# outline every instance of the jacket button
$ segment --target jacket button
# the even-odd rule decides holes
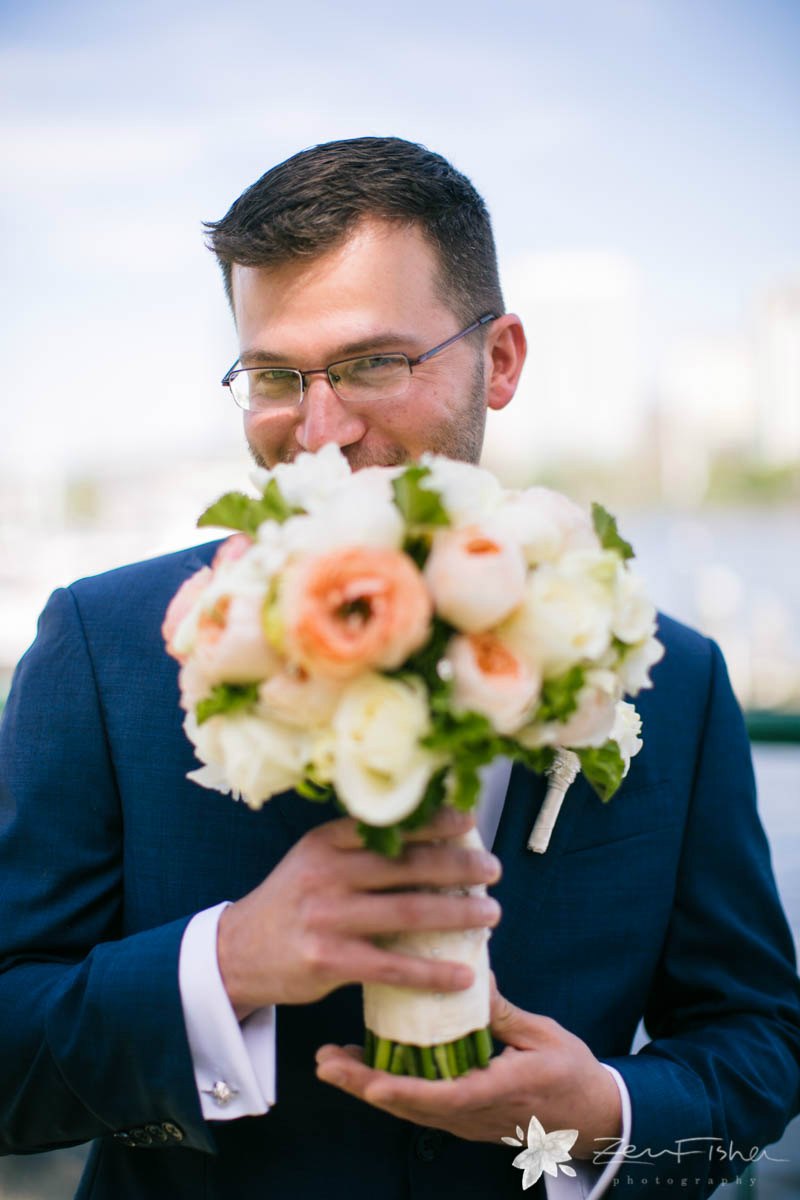
[[[182,1142],[184,1138],[184,1133],[178,1126],[170,1122],[164,1122],[161,1126],[164,1132],[169,1137],[178,1142]]]
[[[417,1136],[415,1150],[417,1157],[422,1161],[427,1162],[431,1162],[435,1160],[439,1152],[442,1141],[442,1136],[440,1132],[435,1130],[425,1129]]]

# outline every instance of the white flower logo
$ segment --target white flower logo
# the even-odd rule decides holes
[[[522,1189],[527,1189],[537,1182],[544,1171],[556,1178],[559,1167],[564,1174],[574,1177],[577,1172],[570,1166],[564,1164],[570,1157],[569,1151],[578,1137],[578,1130],[573,1129],[553,1131],[548,1134],[535,1116],[531,1116],[527,1136],[527,1148],[514,1158],[512,1165],[523,1170]],[[515,1130],[519,1138],[501,1137],[503,1143],[517,1147],[524,1145],[524,1132],[518,1125]]]

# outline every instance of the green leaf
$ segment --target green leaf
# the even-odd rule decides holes
[[[404,843],[401,831],[397,825],[383,827],[373,826],[361,821],[357,821],[357,830],[365,847],[370,850],[389,858],[397,858],[402,852]]]
[[[291,516],[303,512],[302,508],[290,506],[283,496],[276,479],[270,479],[260,498],[252,498],[239,491],[228,492],[205,510],[198,520],[198,526],[216,526],[238,530],[254,538],[259,526],[268,519],[283,523]]]
[[[523,747],[512,743],[512,747],[507,751],[508,756],[520,761],[532,771],[537,774],[544,774],[552,764],[555,758],[556,752],[555,748],[547,746],[531,748]]]
[[[198,702],[195,709],[198,725],[203,723],[212,716],[220,714],[226,714],[247,708],[255,704],[258,699],[258,687],[257,683],[241,684],[223,684],[216,685],[212,688],[209,696]]]
[[[409,526],[430,525],[445,526],[451,524],[438,492],[422,486],[421,481],[432,473],[427,466],[411,465],[393,481],[395,503]]]
[[[608,741],[602,747],[578,749],[574,750],[581,762],[581,768],[589,784],[604,803],[611,799],[622,781],[625,765],[616,742]]]
[[[404,552],[412,559],[419,570],[423,569],[429,555],[431,546],[431,538],[429,534],[422,533],[417,535],[410,535],[405,538],[403,546]]]
[[[578,704],[577,696],[584,683],[584,672],[582,666],[576,665],[563,675],[547,681],[543,684],[539,704],[536,710],[535,719],[542,722],[563,722],[577,710]]]
[[[464,761],[456,761],[452,772],[454,779],[453,787],[448,800],[455,808],[468,811],[476,805],[480,792],[480,779],[475,763],[469,760]]]
[[[599,502],[592,502],[592,518],[595,531],[604,549],[616,551],[624,561],[635,556],[632,546],[619,535],[616,520]]]
[[[431,777],[419,805],[415,810],[400,822],[400,828],[404,830],[410,830],[418,828],[428,823],[443,805],[445,797],[445,789],[444,782],[447,768],[442,768]]]

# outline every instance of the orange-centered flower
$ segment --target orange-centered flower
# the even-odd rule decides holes
[[[428,638],[433,607],[421,574],[411,560],[399,551],[377,547],[356,547],[311,557],[289,569],[281,596],[287,657],[307,667],[312,672],[335,678],[350,678],[367,667],[396,668]]]

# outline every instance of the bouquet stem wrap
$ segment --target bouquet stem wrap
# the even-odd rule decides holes
[[[488,1026],[490,999],[488,942],[490,931],[484,927],[464,930],[403,932],[381,939],[381,946],[402,953],[463,963],[473,969],[475,977],[470,987],[454,992],[442,993],[369,983],[363,985],[364,1020],[366,1029],[376,1037],[402,1046],[425,1047],[446,1046]],[[472,849],[483,849],[483,842],[477,829],[473,829],[452,843]],[[477,885],[468,889],[440,889],[451,894],[486,895],[486,886]],[[404,1062],[402,1073],[409,1073]]]

